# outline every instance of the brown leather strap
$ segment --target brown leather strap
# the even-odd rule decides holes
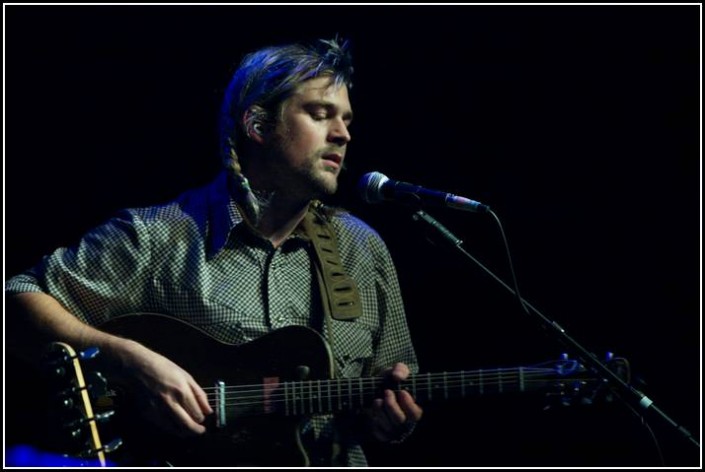
[[[302,221],[303,229],[311,240],[317,256],[316,267],[323,303],[324,313],[337,320],[353,320],[362,315],[362,309],[359,291],[355,282],[344,270],[338,248],[336,235],[328,219],[318,212],[314,204]]]

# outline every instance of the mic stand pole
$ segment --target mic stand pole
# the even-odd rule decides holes
[[[699,448],[699,443],[688,430],[674,421],[655,405],[653,401],[644,394],[628,384],[571,337],[566,332],[558,323],[550,320],[537,309],[523,298],[519,297],[521,303],[537,316],[543,329],[554,334],[560,343],[577,353],[582,360],[594,368],[602,377],[619,391],[628,401],[644,410],[654,412],[677,431],[686,439]],[[417,210],[412,217],[414,221],[424,223],[438,232],[448,242],[465,256],[475,263],[511,293],[516,296],[517,292],[481,263],[461,246],[462,240],[456,237],[453,233],[427,213],[422,210]]]

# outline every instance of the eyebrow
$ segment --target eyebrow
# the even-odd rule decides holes
[[[324,100],[312,100],[310,101],[306,101],[303,105],[304,108],[313,108],[320,107],[325,108],[328,110],[339,111],[339,106],[332,102]],[[350,110],[345,112],[342,116],[344,120],[352,121],[353,117],[353,112]]]

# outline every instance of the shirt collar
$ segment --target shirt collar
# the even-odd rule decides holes
[[[213,182],[208,190],[208,219],[209,225],[207,249],[208,258],[210,259],[220,252],[226,245],[233,229],[245,220],[228,190],[227,174],[223,170]]]
[[[211,259],[225,248],[234,230],[242,224],[246,224],[242,213],[229,192],[226,172],[222,171],[211,184],[208,190],[208,225],[207,258]],[[300,224],[288,239],[307,243],[310,239],[305,233]]]

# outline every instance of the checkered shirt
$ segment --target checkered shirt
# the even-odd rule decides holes
[[[163,205],[124,210],[105,223],[90,231],[74,247],[57,249],[34,267],[6,281],[6,293],[45,292],[57,299],[72,313],[89,324],[98,325],[117,315],[140,312],[155,312],[168,314],[197,326],[219,340],[229,343],[245,343],[283,326],[300,325],[320,327],[322,311],[312,259],[316,255],[308,238],[295,234],[278,248],[249,231],[237,207],[228,195],[225,174],[221,173],[210,185],[184,193],[174,201]],[[409,334],[396,271],[386,246],[377,233],[362,221],[343,211],[332,218],[345,271],[357,282],[363,308],[361,317],[353,321],[332,320],[332,345],[338,378],[368,376],[397,362],[405,362],[413,372],[418,371],[416,357]],[[366,459],[354,432],[339,431],[346,466],[366,466]],[[332,415],[318,415],[303,428],[313,430],[316,441],[324,443],[330,439],[336,420]]]

